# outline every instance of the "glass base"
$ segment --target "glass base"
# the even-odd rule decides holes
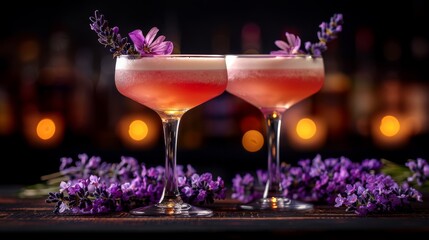
[[[134,215],[145,216],[165,216],[186,217],[209,217],[213,215],[213,211],[209,209],[202,208],[193,206],[185,203],[172,205],[168,204],[158,203],[160,204],[156,204],[138,208],[131,210],[130,213]]]
[[[239,209],[240,208],[244,210],[263,210],[284,211],[299,211],[312,210],[314,205],[307,203],[282,197],[272,197],[270,198],[262,198],[252,203],[239,205]]]

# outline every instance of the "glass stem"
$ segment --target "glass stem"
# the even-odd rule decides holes
[[[274,111],[263,113],[267,124],[268,152],[268,180],[264,191],[263,198],[282,197],[282,188],[280,180],[280,165],[279,152],[280,134],[281,120],[282,116],[282,112]]]
[[[165,185],[162,196],[160,200],[160,204],[162,202],[180,198],[180,194],[178,188],[176,165],[177,144],[178,130],[180,121],[180,117],[176,116],[161,116],[163,125],[165,148]]]

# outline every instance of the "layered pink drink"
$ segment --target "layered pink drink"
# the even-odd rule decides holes
[[[184,202],[179,191],[176,167],[177,142],[179,125],[181,118],[188,110],[209,100],[223,93],[227,84],[227,75],[224,55],[160,55],[150,56],[122,55],[117,57],[115,71],[115,83],[119,92],[131,99],[156,111],[159,115],[162,121],[164,133],[165,153],[164,189],[161,198],[158,203],[132,209],[131,213],[136,215],[155,216],[212,216],[213,210],[197,207]]]
[[[227,83],[226,68],[224,59],[220,58],[206,57],[202,56],[198,57],[176,57],[172,55],[160,57],[155,56],[136,59],[118,58],[116,64],[115,81],[118,91],[129,98],[146,106],[157,111],[165,112],[168,111],[186,111],[213,98],[224,91]]]
[[[228,77],[228,82],[227,91],[232,94],[254,105],[260,109],[264,116],[266,123],[267,130],[268,160],[268,177],[262,198],[248,204],[240,205],[241,209],[299,210],[308,210],[314,207],[310,204],[291,199],[283,195],[284,188],[281,182],[280,160],[279,156],[280,150],[280,132],[283,113],[288,109],[298,102],[314,94],[320,90],[324,81],[324,68],[323,59],[319,57],[307,55],[273,55],[261,54],[259,55],[229,55],[225,57],[226,61]]]
[[[243,99],[261,109],[275,109],[278,111],[284,111],[299,101],[304,99],[319,91],[323,84],[324,78],[323,58],[301,57],[273,56],[257,57],[245,57],[227,56],[226,60],[229,82],[228,81],[227,91]]]

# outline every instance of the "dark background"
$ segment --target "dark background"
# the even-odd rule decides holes
[[[428,96],[429,30],[426,24],[429,7],[426,1],[416,0],[382,3],[370,1],[224,1],[194,1],[57,1],[53,4],[32,2],[28,4],[13,2],[0,13],[0,143],[1,154],[0,184],[28,184],[38,182],[40,176],[57,171],[60,157],[76,157],[81,153],[100,156],[105,161],[118,162],[121,156],[132,156],[152,166],[163,164],[163,144],[160,121],[154,112],[121,96],[114,87],[114,60],[106,49],[97,42],[97,36],[90,30],[88,17],[97,9],[105,15],[111,26],[119,26],[123,36],[139,27],[145,34],[152,26],[157,26],[162,34],[175,43],[175,53],[199,53],[216,54],[239,53],[268,53],[275,49],[274,40],[282,39],[285,31],[297,33],[303,41],[317,41],[318,25],[336,13],[344,13],[344,29],[337,40],[328,44],[329,49],[324,54],[326,78],[325,89],[291,109],[291,116],[311,115],[320,117],[326,124],[326,135],[318,146],[296,146],[282,127],[281,160],[293,163],[300,159],[313,157],[320,152],[324,158],[346,156],[357,162],[367,158],[385,158],[402,164],[409,158],[428,158]],[[199,172],[210,171],[223,177],[228,184],[235,173],[266,167],[266,147],[255,153],[246,152],[241,145],[242,131],[239,126],[245,116],[253,116],[260,121],[248,128],[264,131],[262,116],[255,107],[225,93],[215,99],[189,111],[183,118],[180,130],[178,164],[193,164]],[[123,116],[142,113],[152,119],[159,134],[152,144],[138,147],[125,143],[118,134],[117,125]],[[398,143],[377,143],[371,130],[372,119],[383,113],[393,113],[413,119],[407,137]],[[53,113],[62,118],[64,128],[63,135],[53,143],[46,144],[29,137],[28,123],[34,117]],[[247,46],[243,34],[243,26],[256,26],[257,38]]]

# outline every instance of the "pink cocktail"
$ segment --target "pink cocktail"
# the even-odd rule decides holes
[[[296,103],[314,94],[320,90],[324,81],[324,67],[322,58],[305,55],[277,56],[271,55],[228,55],[226,58],[228,77],[228,82],[227,91],[232,94],[241,98],[259,108],[264,115],[267,125],[268,151],[268,181],[264,191],[263,198],[251,204],[241,206],[245,209],[271,209],[282,210],[311,209],[312,205],[291,200],[282,195],[283,191],[280,181],[280,168],[279,149],[281,118],[284,112]]]
[[[115,73],[115,83],[119,92],[131,99],[156,111],[161,117],[163,124],[166,149],[165,160],[165,187],[161,199],[158,204],[132,210],[131,213],[138,215],[169,215],[192,216],[207,216],[212,214],[211,210],[192,206],[183,202],[179,194],[176,172],[176,157],[178,128],[181,117],[187,111],[223,93],[227,84],[227,76],[224,56],[214,55],[166,55],[147,57],[140,57],[125,55],[117,58]]]
[[[207,101],[223,92],[226,86],[225,73],[225,64],[223,59],[212,58],[158,57],[152,57],[131,61],[124,61],[119,59],[116,66],[115,81],[117,89],[124,95],[131,99],[156,111],[185,111],[190,109]]]

